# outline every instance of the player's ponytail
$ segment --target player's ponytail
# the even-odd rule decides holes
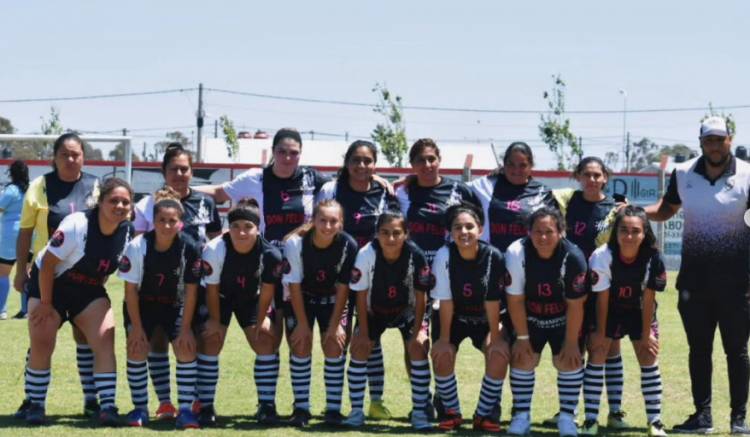
[[[180,201],[179,194],[172,188],[166,185],[154,194],[153,216],[156,217],[161,210],[166,209],[174,209],[178,211],[178,216],[182,217],[184,213],[184,209]]]

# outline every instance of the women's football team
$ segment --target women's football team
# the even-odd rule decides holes
[[[149,372],[160,402],[155,419],[175,419],[178,430],[216,425],[214,399],[219,376],[219,357],[233,315],[255,355],[253,374],[258,397],[257,421],[265,426],[281,423],[276,407],[280,342],[287,338],[294,409],[288,423],[304,429],[312,418],[310,395],[314,323],[318,328],[324,363],[325,406],[322,420],[329,425],[361,427],[368,418],[385,419],[392,415],[383,402],[385,376],[381,338],[386,329],[397,328],[403,341],[405,366],[411,385],[412,407],[408,417],[415,430],[455,430],[464,423],[455,371],[458,348],[467,337],[484,358],[484,372],[472,422],[474,430],[499,434],[503,380],[509,378],[513,407],[508,434],[529,434],[536,368],[547,343],[557,372],[559,411],[552,419],[561,436],[597,435],[601,393],[606,384],[609,428],[628,428],[621,406],[623,378],[620,339],[629,335],[640,367],[648,436],[663,436],[656,292],[665,290],[666,271],[644,210],[604,193],[610,172],[596,156],[582,159],[573,174],[581,189],[552,190],[531,177],[534,158],[529,145],[518,141],[507,147],[501,168],[466,185],[440,175],[440,150],[432,139],[416,140],[408,155],[414,173],[393,185],[374,174],[378,149],[367,140],[351,143],[336,181],[299,164],[303,141],[297,131],[286,127],[273,138],[273,161],[267,168],[250,170],[222,185],[189,187],[193,169],[190,154],[176,144],[167,148],[162,167],[166,187],[134,204],[132,188],[116,177],[101,183],[95,207],[63,217],[43,250],[36,255],[28,284],[30,349],[24,374],[26,398],[17,415],[32,424],[46,423],[45,404],[57,331],[66,320],[83,333],[93,356],[93,370],[95,418],[102,425],[147,426]],[[133,408],[123,419],[115,406],[116,372],[113,311],[104,284],[114,271],[125,281],[124,324],[127,337],[127,377]],[[168,346],[171,342],[176,362],[177,409],[170,403]],[[228,231],[222,235],[216,202],[235,202],[227,215]],[[575,419],[581,391],[585,402],[585,419],[579,428]],[[340,412],[346,379],[351,408],[347,416]],[[370,408],[365,414],[365,393],[369,387]]]

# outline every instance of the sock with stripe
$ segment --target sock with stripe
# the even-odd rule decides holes
[[[29,400],[34,403],[45,407],[47,393],[51,378],[51,369],[37,370],[32,369],[27,366],[25,372],[25,391]]]
[[[503,379],[494,379],[485,374],[482,383],[478,402],[476,412],[477,416],[485,417],[489,415],[495,405],[498,405],[501,399],[502,393]]]
[[[311,357],[298,357],[292,354],[291,357],[290,362],[292,385],[294,396],[294,407],[306,410],[310,410],[309,398],[311,375]]]
[[[584,383],[583,388],[585,407],[585,420],[598,420],[601,396],[604,382],[604,366],[593,364],[589,362],[586,366],[584,374]]]
[[[345,355],[337,358],[325,358],[324,371],[324,378],[326,390],[326,411],[334,411],[339,412],[341,408],[345,370]]]
[[[219,357],[214,355],[197,354],[197,396],[202,406],[208,406],[213,405],[219,376]]]
[[[608,403],[610,413],[619,412],[621,408],[624,380],[624,376],[623,363],[621,355],[617,355],[619,356],[606,358],[605,367],[605,379]]]
[[[176,377],[178,393],[178,404],[180,410],[190,410],[195,399],[197,374],[197,359],[189,362],[177,362],[176,369]]]
[[[384,389],[384,379],[385,371],[382,348],[380,342],[377,342],[372,349],[369,357],[367,361],[367,376],[370,398],[373,401],[378,401],[382,400]]]
[[[86,344],[76,344],[76,358],[79,375],[85,402],[94,401],[97,399],[97,390],[95,386],[94,375],[94,354],[90,347]]]
[[[256,355],[254,366],[254,377],[256,385],[258,400],[259,403],[264,403],[275,404],[276,388],[279,374],[280,362],[279,354],[270,354],[268,355]]]
[[[429,401],[430,395],[429,391],[431,378],[429,362],[428,360],[412,360],[410,363],[410,377],[412,398],[413,410],[417,411],[420,410],[424,411],[427,407]]]
[[[649,424],[661,419],[662,383],[658,364],[651,366],[641,366],[641,388],[645,403],[646,413],[647,419]]]
[[[529,371],[511,368],[510,377],[510,384],[513,397],[513,408],[514,414],[518,414],[525,413],[528,417],[530,414],[531,402],[533,394],[535,382],[535,371],[531,370]]]
[[[149,373],[155,393],[156,392],[159,403],[171,402],[170,373],[170,364],[168,352],[150,352],[148,355],[148,363]]]
[[[349,367],[347,372],[349,392],[351,406],[351,410],[363,410],[364,404],[364,395],[366,387],[367,371],[367,361],[362,361],[351,358],[349,362]]]
[[[127,377],[133,404],[135,408],[148,412],[148,374],[147,361],[145,360],[141,361],[129,360],[127,362]]]
[[[446,410],[453,410],[456,414],[461,414],[460,403],[457,391],[457,383],[454,372],[446,376],[435,376],[436,387],[444,406]]]
[[[584,369],[580,368],[573,371],[558,371],[557,382],[561,415],[566,414],[575,418],[577,414],[577,407],[583,383],[584,375]]]
[[[115,403],[117,380],[117,376],[116,372],[108,372],[104,373],[94,373],[94,383],[99,400],[99,405],[102,410],[115,408]]]

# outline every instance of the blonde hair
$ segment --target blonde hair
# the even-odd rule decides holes
[[[181,218],[184,213],[184,209],[181,203],[179,194],[171,187],[165,185],[154,193],[153,198],[154,202],[153,211],[154,218],[160,210],[167,208],[174,208],[178,210]]]
[[[326,208],[335,207],[339,209],[339,217],[343,225],[344,217],[343,208],[340,203],[333,199],[327,199],[318,203],[313,210],[312,221],[301,225],[293,230],[285,236],[283,240],[285,241],[294,236],[304,237],[307,234],[314,229],[314,220],[319,215],[322,208]]]

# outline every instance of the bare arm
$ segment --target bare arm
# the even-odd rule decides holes
[[[508,308],[511,318],[512,324],[516,332],[516,335],[521,337],[528,336],[529,334],[527,322],[527,317],[525,305],[525,295],[507,295],[508,303]]]
[[[669,219],[675,215],[679,211],[680,205],[678,204],[673,204],[666,202],[662,197],[656,204],[649,205],[644,208],[649,219],[655,221],[665,221]]]
[[[27,279],[28,271],[28,256],[30,251],[34,228],[21,228],[18,235],[16,245],[16,274],[14,282],[14,286],[18,292],[23,292],[23,287]]]
[[[193,190],[201,192],[208,195],[212,197],[217,204],[221,204],[227,201],[231,200],[221,185],[198,185],[200,186],[191,187]]]

